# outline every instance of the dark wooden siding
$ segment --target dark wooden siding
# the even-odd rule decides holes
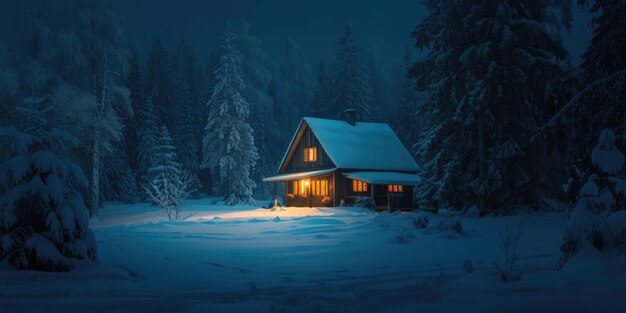
[[[336,176],[335,186],[336,190],[335,197],[337,207],[343,199],[345,205],[353,205],[354,201],[357,196],[366,196],[371,197],[373,188],[377,206],[382,207],[387,207],[387,189],[388,185],[375,185],[369,184],[367,192],[356,193],[352,191],[352,179],[346,178],[341,172],[337,172],[335,178]],[[405,185],[403,191],[394,204],[400,208],[405,209],[413,208],[413,186]]]
[[[315,136],[309,127],[307,127],[297,145],[293,154],[287,164],[285,172],[295,172],[303,170],[314,170],[320,168],[328,168],[334,166],[332,162]],[[317,162],[304,162],[304,149],[309,147],[317,147]]]

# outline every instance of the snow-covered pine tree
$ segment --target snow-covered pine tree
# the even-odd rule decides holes
[[[160,130],[157,143],[152,150],[153,155],[152,162],[147,174],[149,182],[143,186],[144,190],[151,201],[159,206],[170,220],[179,220],[187,217],[182,213],[182,202],[197,190],[193,186],[197,184],[197,178],[191,176],[187,170],[181,169],[181,165],[176,160],[175,148],[172,144],[172,139],[169,134],[167,127],[163,125]]]
[[[371,120],[374,113],[372,106],[372,86],[371,82],[370,71],[364,59],[363,52],[356,45],[354,41],[352,29],[350,25],[346,25],[343,34],[340,38],[337,45],[336,62],[333,72],[331,100],[333,104],[334,112],[335,117],[340,115],[344,110],[349,108],[356,109],[360,119],[365,120]]]
[[[539,205],[539,191],[554,184],[543,180],[551,176],[545,165],[545,146],[539,141],[529,145],[527,136],[546,120],[555,106],[562,105],[562,86],[571,72],[567,53],[556,34],[548,31],[545,25],[552,22],[555,27],[569,24],[569,2],[538,0],[520,2],[509,0],[488,1],[430,0],[425,3],[431,12],[417,27],[413,34],[417,47],[429,50],[428,56],[415,64],[410,75],[416,79],[417,89],[428,93],[428,99],[421,112],[427,122],[425,131],[417,146],[422,165],[422,180],[417,189],[418,197],[432,204],[461,208],[478,204],[483,215],[501,209],[508,210],[525,205]],[[555,16],[556,12],[563,13],[562,18]]]
[[[574,209],[573,215],[564,232],[564,239],[561,248],[562,256],[559,266],[563,266],[570,259],[586,244],[593,246],[597,250],[605,252],[626,252],[626,182],[624,170],[624,157],[615,144],[616,137],[613,131],[608,129],[602,129],[598,141],[591,154],[593,169],[587,181],[581,189],[579,199]]]
[[[94,235],[88,228],[88,213],[78,190],[87,187],[87,182],[80,168],[61,154],[68,149],[78,144],[76,139],[64,131],[47,128],[43,111],[29,105],[20,107],[18,111],[25,115],[23,126],[19,128],[0,128],[0,135],[10,142],[9,148],[13,153],[12,157],[0,164],[0,240],[0,260],[6,260],[19,269],[51,271],[68,271],[74,267],[72,259],[96,260],[96,241]]]
[[[181,167],[176,158],[176,148],[173,146],[172,139],[166,126],[164,124],[159,130],[156,144],[151,151],[152,156],[150,166],[147,172],[148,180],[151,184],[158,188],[163,184],[163,179],[167,178],[176,177],[181,174]]]
[[[203,142],[203,157],[202,166],[211,169],[219,183],[221,193],[225,195],[226,204],[231,205],[244,203],[249,204],[255,203],[252,196],[256,183],[250,179],[250,172],[254,167],[258,158],[257,150],[254,143],[253,130],[247,122],[250,112],[249,105],[242,94],[245,88],[241,70],[241,57],[238,50],[234,45],[236,35],[230,25],[225,33],[223,47],[224,54],[220,60],[220,66],[216,72],[216,81],[209,104],[209,114]]]
[[[240,53],[241,75],[245,88],[240,90],[243,97],[249,105],[249,116],[255,117],[247,121],[253,130],[254,142],[258,154],[264,156],[255,161],[255,166],[250,169],[250,180],[259,181],[264,177],[272,174],[276,167],[271,151],[275,143],[279,142],[279,133],[275,128],[275,124],[266,122],[275,120],[272,114],[272,99],[268,92],[268,87],[272,79],[271,62],[266,52],[262,49],[260,40],[251,33],[251,25],[245,21],[241,21],[230,27],[234,34],[232,46]],[[271,194],[269,184],[261,184],[253,189],[253,197],[266,198]],[[225,53],[222,46],[222,53]]]
[[[159,130],[157,124],[151,97],[148,97],[139,109],[138,116],[139,129],[138,138],[139,142],[137,147],[138,153],[138,168],[140,180],[140,184],[143,186],[147,186],[151,181],[148,171],[152,164],[155,164],[154,155],[154,150],[158,143]]]
[[[60,9],[56,3],[36,1],[21,1],[13,3],[6,2],[2,12],[13,12],[3,16],[3,20],[15,30],[2,38],[11,45],[12,62],[19,70],[20,94],[28,94],[29,97],[49,95],[55,99],[58,92],[73,88],[86,95],[83,99],[88,101],[74,110],[66,110],[67,116],[59,116],[59,106],[63,106],[65,102],[53,103],[54,110],[50,112],[50,123],[75,135],[80,142],[80,148],[75,159],[90,177],[90,194],[94,196],[88,201],[91,212],[96,213],[99,202],[99,161],[104,158],[108,144],[119,140],[117,136],[109,137],[115,133],[99,127],[114,126],[110,122],[121,126],[118,120],[132,115],[128,99],[128,92],[121,77],[129,54],[124,48],[123,30],[119,27],[118,20],[106,7],[101,0],[89,1],[69,1],[63,5],[64,9]],[[90,120],[96,122],[77,123]],[[14,99],[9,103],[14,103],[19,99]],[[95,137],[99,137],[97,146]],[[94,103],[100,106],[95,109]]]

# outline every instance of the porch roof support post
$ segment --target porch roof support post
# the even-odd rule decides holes
[[[274,182],[274,206],[272,207],[277,207],[277,182]]]

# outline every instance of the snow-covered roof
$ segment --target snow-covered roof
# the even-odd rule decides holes
[[[382,171],[380,172],[352,172],[344,173],[344,176],[349,177],[347,178],[363,181],[372,184],[386,184],[409,185],[413,185],[417,183],[420,179],[417,174],[413,174],[393,172],[386,172]]]
[[[268,182],[278,182],[294,180],[319,176],[325,174],[330,173],[338,169],[336,168],[331,168],[329,169],[320,170],[305,172],[291,173],[287,174],[283,174],[265,178],[263,178],[263,181]]]
[[[388,124],[384,123],[357,122],[354,126],[343,120],[335,120],[306,117],[301,121],[298,131],[305,125],[309,127],[317,138],[325,151],[337,168],[350,169],[400,171],[418,171],[418,166],[408,151]],[[282,163],[285,163],[290,150],[298,144],[292,141],[289,149],[286,153]]]

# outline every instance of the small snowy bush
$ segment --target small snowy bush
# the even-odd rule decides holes
[[[172,172],[167,174],[163,173],[148,187],[144,187],[150,199],[160,207],[169,220],[182,220],[188,217],[190,215],[182,213],[182,202],[190,197],[191,194],[195,191],[191,187],[195,181],[193,177],[187,172],[180,173]]]
[[[624,252],[624,242],[626,235],[626,227],[625,196],[622,190],[626,183],[623,172],[624,158],[615,145],[615,135],[611,130],[605,129],[600,134],[598,143],[592,151],[591,157],[595,172],[591,175],[581,189],[580,194],[571,219],[565,228],[562,245],[560,249],[562,254],[559,264],[559,268],[563,266],[586,244],[593,246],[596,250],[607,253],[615,252],[620,253]]]
[[[363,197],[357,197],[354,204],[355,207],[365,208],[374,210],[376,206],[375,203],[374,199],[370,197],[365,196]]]
[[[464,228],[460,220],[456,218],[451,222],[450,229],[453,231],[459,234],[463,233]]]
[[[569,261],[572,257],[578,253],[582,246],[582,240],[578,236],[578,232],[573,232],[571,231],[564,234],[563,242],[560,247],[561,257],[559,261],[558,267],[559,269]]]
[[[456,218],[454,220],[450,221],[443,220],[438,224],[437,229],[442,232],[451,231],[455,233],[462,234],[463,232],[463,226],[461,221]]]
[[[413,224],[416,229],[424,229],[428,227],[429,223],[429,219],[427,215],[423,213],[419,213],[415,218],[414,217]]]
[[[395,239],[398,243],[402,243],[404,244],[409,242],[409,235],[405,228],[403,227],[399,227],[396,234]]]

